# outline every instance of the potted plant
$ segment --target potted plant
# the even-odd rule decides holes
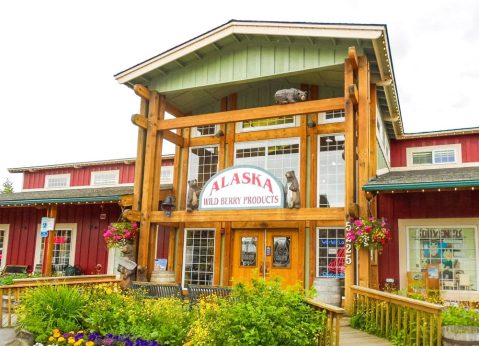
[[[387,241],[391,240],[391,232],[384,219],[378,219],[374,217],[370,217],[369,219],[365,219],[361,218],[350,221],[346,234],[346,240],[351,242],[357,249],[366,248],[373,250],[377,250],[380,252]]]
[[[444,346],[452,346],[457,344],[464,345],[479,345],[479,311],[472,308],[454,307],[449,307],[442,312],[442,341]]]
[[[136,239],[138,231],[138,224],[125,221],[120,221],[122,222],[112,223],[104,230],[103,235],[106,244],[108,248],[117,247],[123,247],[129,243],[131,243]]]

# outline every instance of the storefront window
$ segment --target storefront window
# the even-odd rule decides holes
[[[345,175],[344,152],[344,145],[345,137],[341,134],[336,135],[329,135],[319,136],[318,151],[319,151],[318,160],[318,183],[317,181],[318,192],[317,207],[321,208],[340,207],[344,207],[345,189]]]
[[[209,146],[207,147],[196,147],[190,149],[189,158],[188,176],[188,180],[192,180],[196,179],[198,184],[198,188],[202,188],[205,183],[214,175],[217,173],[218,167],[218,146]]]
[[[242,237],[241,239],[242,249],[240,262],[241,260],[240,266],[251,267],[256,267],[257,263],[257,237]]]
[[[70,260],[71,260],[72,242],[72,230],[56,230],[55,232],[53,252],[52,263],[52,269],[56,272],[60,272],[64,270],[68,265],[73,265]],[[39,264],[43,263],[44,250],[46,238],[41,238],[40,254],[40,260]]]
[[[187,229],[185,232],[184,267],[184,274],[183,281],[184,285],[188,284],[199,285],[213,285],[214,267],[215,241],[215,230],[205,229]]]
[[[291,241],[290,237],[273,237],[273,261],[272,266],[278,268],[286,268],[290,267],[290,247]]]
[[[477,276],[477,266],[476,231],[475,227],[469,226],[449,226],[445,227],[435,226],[419,226],[415,227],[408,227],[408,271],[412,272],[426,270],[429,265],[437,265],[439,269],[439,276],[441,289],[448,290],[476,290]]]
[[[345,244],[344,233],[344,228],[318,228],[316,242],[317,246],[316,273],[316,277],[333,277],[344,278],[344,248]]]

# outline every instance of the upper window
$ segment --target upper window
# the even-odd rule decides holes
[[[189,159],[188,176],[188,180],[192,180],[196,179],[198,184],[198,188],[202,188],[205,183],[214,175],[218,172],[218,146],[206,146],[204,147],[198,147],[190,148]]]
[[[173,172],[174,166],[162,166],[161,169],[160,184],[172,184],[173,182]]]
[[[104,186],[117,185],[119,182],[119,170],[113,170],[111,171],[97,171],[91,172],[91,185],[94,186]]]
[[[296,125],[296,116],[286,116],[284,117],[276,117],[265,119],[261,119],[245,121],[238,123],[237,127],[238,132],[259,131],[259,130],[272,129],[282,128],[295,127]]]
[[[215,135],[217,129],[217,125],[204,125],[206,126],[193,127],[192,130],[192,137],[212,136]]]
[[[70,174],[56,174],[54,175],[46,175],[45,178],[45,188],[48,189],[54,189],[65,188],[70,186]]]
[[[325,112],[319,113],[319,123],[326,123],[343,122],[345,119],[345,113],[343,109],[339,109],[341,110],[336,110]]]
[[[460,152],[460,144],[455,144],[453,145],[443,145],[432,147],[419,147],[407,148],[408,158],[408,166],[438,165],[451,164],[461,163]]]
[[[334,135],[323,135],[319,136],[318,145],[318,158],[317,162],[318,168],[318,174],[317,187],[318,191],[317,202],[317,207],[323,208],[336,207],[344,207],[345,191],[345,173],[344,150],[345,138],[343,134],[338,134]]]

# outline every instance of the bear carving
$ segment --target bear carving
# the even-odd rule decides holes
[[[286,172],[285,177],[286,175],[285,195],[286,207],[291,208],[300,208],[301,206],[300,198],[299,183],[297,179],[294,170]]]
[[[200,190],[198,186],[198,183],[196,179],[192,180],[188,180],[188,187],[186,205],[186,211],[189,212],[198,209],[199,201]]]
[[[307,97],[307,92],[302,91],[294,88],[289,88],[291,89],[284,89],[276,91],[275,95],[274,96],[276,103],[281,104],[294,103],[300,101],[305,101]]]

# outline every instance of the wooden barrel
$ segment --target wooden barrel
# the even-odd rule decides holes
[[[168,271],[162,270],[160,271],[153,271],[151,277],[151,282],[162,283],[175,283],[176,281],[175,271]]]
[[[479,345],[479,327],[467,326],[461,326],[452,325],[448,326],[442,326],[442,345],[445,346]]]
[[[316,278],[313,285],[317,293],[314,299],[321,302],[340,307],[341,305],[342,298],[344,286],[344,279],[340,278]]]

